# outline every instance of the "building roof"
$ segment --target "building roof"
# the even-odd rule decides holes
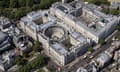
[[[52,8],[53,8],[54,8],[54,12],[59,15],[64,16],[65,20],[69,20],[68,19],[79,25],[81,26],[79,27],[83,27],[85,31],[86,29],[87,33],[89,30],[89,33],[93,34],[93,35],[98,37],[100,38],[104,38],[102,34],[106,32],[106,28],[107,29],[111,28],[112,25],[116,23],[114,22],[118,22],[116,21],[118,20],[116,16],[108,15],[105,14],[100,11],[101,9],[97,6],[90,4],[85,4],[79,3],[79,2],[78,0],[76,4],[78,4],[78,3],[82,5],[83,6],[79,6],[82,7],[82,12],[86,11],[88,15],[85,15],[86,17],[93,16],[90,18],[86,18],[83,20],[79,17],[83,16],[84,18],[84,15],[76,16],[78,17],[72,15],[70,12],[76,11],[76,12],[78,11],[79,13],[79,8],[74,7],[74,5],[72,8],[72,4],[68,4],[64,3],[66,4],[56,3],[53,5],[52,4]],[[92,19],[93,17],[93,21],[89,22],[91,23],[85,23],[88,22],[84,20]],[[93,25],[89,27],[88,24],[89,24]],[[51,10],[52,12],[53,10],[51,8]],[[82,14],[84,14],[83,12]]]
[[[3,25],[11,23],[10,22],[8,18],[4,17],[0,17],[0,25]]]
[[[65,55],[69,52],[64,48],[66,47],[64,47],[60,44],[59,43],[55,43],[54,45],[53,43],[53,48],[59,53],[62,55]]]
[[[1,56],[0,57],[0,67],[1,65],[0,69],[2,67],[4,70],[3,71],[8,69],[9,68],[14,64],[15,56],[14,57],[15,53],[14,52],[10,53],[12,52],[7,52],[9,53],[6,53]]]
[[[8,35],[7,34],[0,31],[0,43],[4,41],[8,38]]]
[[[82,67],[78,68],[76,72],[89,72],[87,70]]]
[[[87,42],[87,39],[79,33],[74,31],[75,32],[71,33],[72,37],[76,39],[78,42],[82,44],[82,43]]]
[[[101,53],[97,59],[97,62],[99,62],[101,66],[102,63],[102,65],[108,62],[110,59],[109,55],[108,55],[105,53]]]
[[[43,29],[43,28],[47,27],[53,24],[56,21],[56,18],[52,16],[48,16],[47,18],[48,18],[48,22],[45,23],[40,25],[37,24],[36,22],[34,22],[34,20],[39,20],[39,19],[37,19],[37,18],[41,18],[39,16],[44,17],[48,12],[47,10],[43,10],[43,11],[34,11],[29,13],[28,15],[22,18],[21,18],[21,21],[24,22],[25,25],[29,26],[33,31],[36,31],[36,27],[38,31]],[[31,20],[32,17],[34,20]],[[36,18],[36,17],[38,17]]]

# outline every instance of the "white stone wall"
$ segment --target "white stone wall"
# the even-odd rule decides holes
[[[65,59],[64,58],[65,56],[60,54],[55,50],[53,48],[49,47],[50,51],[49,49],[50,53],[50,55],[52,55],[55,59],[56,60],[57,60],[59,64],[64,66],[65,64]]]

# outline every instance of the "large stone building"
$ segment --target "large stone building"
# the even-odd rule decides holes
[[[79,56],[86,52],[91,40],[86,38],[83,36],[78,32],[73,29],[72,30],[65,24],[64,24],[61,22],[55,21],[58,20],[54,17],[49,15],[49,16],[45,18],[49,21],[45,22],[42,22],[44,23],[39,25],[29,19],[32,17],[28,17],[30,15],[27,15],[27,17],[24,17],[21,19],[21,21],[19,25],[21,26],[18,26],[29,35],[35,39],[35,40],[37,39],[41,42],[43,43],[43,47],[44,47],[47,54],[52,57],[53,60],[54,58],[54,61],[61,65],[64,65],[68,63],[74,59],[78,56]],[[46,13],[45,13],[41,11],[41,13],[39,13],[44,15],[42,16],[43,15],[39,16],[35,16],[38,17],[43,17],[48,14],[46,10]],[[39,12],[39,11],[33,14],[33,15]]]
[[[98,43],[99,39],[107,37],[110,33],[114,31],[115,27],[116,26],[118,22],[118,18],[116,16],[108,15],[105,14],[99,11],[100,9],[96,6],[94,5],[81,3],[80,1],[72,1],[74,2],[66,3],[59,3],[59,2],[52,5],[52,7],[48,10],[32,12],[30,13],[26,16],[22,18],[18,27],[19,27],[26,33],[33,38],[33,39],[38,40],[43,44],[43,47],[46,52],[45,53],[49,55],[55,62],[61,65],[66,65],[77,57],[81,55],[86,52],[88,47],[92,44],[92,42]]]
[[[72,2],[67,4],[65,3],[66,4],[61,3],[57,3],[53,4],[51,8],[50,9],[50,13],[60,19],[64,22],[70,27],[75,29],[75,30],[79,32],[83,35],[91,39],[97,43],[98,43],[99,39],[104,38],[105,38],[111,33],[114,31],[115,27],[118,23],[119,22],[117,17],[116,16],[108,15],[105,14],[99,11],[99,7],[96,6],[91,4],[85,4],[78,1],[74,1]]]

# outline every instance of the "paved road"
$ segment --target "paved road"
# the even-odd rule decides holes
[[[116,35],[120,34],[120,32],[116,31],[118,32],[116,32],[109,37],[109,39],[108,39],[106,44],[102,46],[98,49],[92,53],[88,56],[86,57],[88,58],[80,60],[76,63],[70,68],[65,68],[64,67],[63,72],[76,72],[77,69],[82,66],[83,67],[85,67],[92,59],[88,57],[92,56],[95,57],[99,54],[104,51],[108,48],[109,48],[112,42],[112,37],[114,36],[118,36]]]

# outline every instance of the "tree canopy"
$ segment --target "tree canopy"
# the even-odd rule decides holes
[[[100,39],[99,42],[99,44],[104,45],[106,43],[104,39]]]
[[[44,57],[42,55],[38,55],[36,58],[27,64],[23,66],[22,66],[16,71],[19,72],[29,72],[33,69],[37,67],[43,67],[45,64]]]
[[[19,19],[27,14],[27,13],[33,11],[31,10],[45,9],[49,8],[51,5],[53,3],[57,1],[61,1],[59,0],[0,0],[0,16],[5,16],[11,19],[15,19],[15,20]]]
[[[104,12],[106,14],[119,15],[120,14],[120,10],[118,9],[111,9],[107,8],[109,9],[103,9],[102,12]]]
[[[23,58],[19,57],[18,56],[15,60],[15,63],[18,65],[23,65],[25,61]]]
[[[42,45],[38,40],[36,41],[35,42],[35,43],[33,47],[33,51],[36,52],[42,51],[41,50]]]

